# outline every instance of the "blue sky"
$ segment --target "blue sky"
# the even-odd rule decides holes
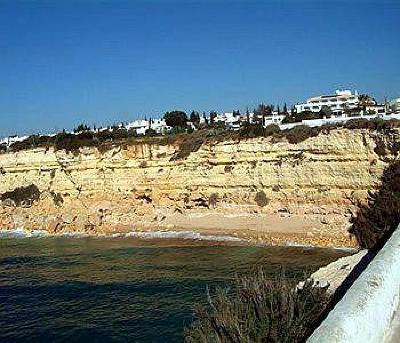
[[[338,88],[355,88],[360,92],[370,93],[380,100],[400,96],[400,1],[168,1],[73,1],[10,1],[0,0],[0,135],[42,132],[71,128],[81,122],[100,125],[142,117],[159,116],[168,110],[176,109],[205,111],[253,108],[257,103],[290,104],[299,102],[312,95],[332,92]]]

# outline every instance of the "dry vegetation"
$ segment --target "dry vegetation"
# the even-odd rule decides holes
[[[12,144],[8,150],[12,152],[40,147],[48,148],[53,147],[57,150],[65,150],[68,152],[78,152],[81,147],[97,147],[101,152],[105,152],[117,145],[153,144],[164,145],[173,145],[178,148],[173,160],[186,159],[191,153],[199,150],[203,144],[213,144],[218,142],[230,140],[239,141],[245,139],[260,137],[272,137],[274,143],[285,139],[291,144],[297,144],[311,137],[315,137],[322,133],[327,134],[332,130],[341,127],[349,129],[365,129],[389,134],[396,128],[400,127],[400,121],[396,120],[391,120],[387,121],[379,119],[372,120],[360,119],[355,119],[339,125],[327,125],[319,127],[309,127],[304,125],[300,125],[290,129],[284,130],[280,130],[279,126],[274,124],[264,127],[259,124],[248,124],[243,126],[240,130],[236,131],[229,130],[219,126],[206,128],[189,133],[181,133],[159,136],[144,136],[138,137],[135,132],[121,128],[115,128],[98,132],[84,131],[76,134],[72,134],[63,132],[53,136],[47,136],[33,135],[21,142],[17,142]],[[6,151],[5,147],[1,147],[0,153]],[[378,148],[378,152],[383,150]]]
[[[185,342],[211,342],[226,343],[255,342],[303,342],[310,334],[318,324],[321,316],[328,303],[329,299],[324,288],[312,287],[312,280],[307,281],[302,289],[297,289],[297,280],[288,278],[282,273],[272,279],[267,277],[264,272],[260,271],[254,275],[238,279],[232,289],[217,289],[214,294],[208,294],[208,305],[196,305],[193,323],[185,329]]]

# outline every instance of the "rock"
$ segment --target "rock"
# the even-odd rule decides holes
[[[63,213],[62,217],[61,217],[64,223],[69,224],[71,224],[74,220],[75,216],[73,214],[66,212],[68,213]]]
[[[254,216],[265,214],[275,215],[277,220],[290,221],[279,216],[308,216],[314,223],[303,232],[305,243],[318,240],[306,232],[311,229],[322,243],[339,246],[348,244],[347,225],[350,217],[342,214],[355,212],[354,200],[367,201],[368,189],[375,189],[388,162],[379,159],[371,170],[370,161],[377,158],[374,150],[379,134],[356,129],[351,131],[341,128],[292,144],[283,139],[278,142],[265,138],[217,141],[203,144],[198,151],[192,151],[186,159],[176,160],[172,159],[180,144],[149,144],[137,142],[103,152],[94,147],[86,147],[76,155],[60,150],[40,148],[0,154],[0,168],[8,172],[0,174],[0,195],[31,183],[46,192],[41,199],[33,202],[30,208],[16,207],[12,201],[2,201],[0,208],[0,222],[10,228],[13,224],[12,215],[18,213],[25,219],[18,220],[27,229],[37,228],[37,218],[42,215],[51,216],[53,219],[44,219],[45,224],[54,230],[54,218],[61,218],[66,228],[79,230],[88,225],[133,226],[140,222],[155,220],[157,224],[164,225],[160,210],[165,210],[164,215],[170,214],[175,208],[181,208],[186,217],[194,213],[232,215],[239,213],[250,213]],[[263,208],[255,207],[254,199],[258,191],[263,191],[270,202]],[[211,194],[218,194],[218,207],[211,212],[207,207]],[[55,206],[49,194],[62,194],[63,206]],[[293,164],[293,158],[301,151],[305,152],[306,157],[300,164]],[[227,165],[233,165],[232,171],[226,174],[224,170]],[[146,168],[139,168],[140,161],[148,161]],[[317,218],[325,214],[323,225]],[[398,137],[397,130],[392,137]],[[184,203],[191,208],[183,208]],[[285,236],[278,241],[284,242]]]
[[[353,255],[343,257],[331,263],[326,266],[321,268],[315,272],[310,276],[310,279],[314,280],[314,285],[318,287],[324,287],[328,286],[327,290],[329,294],[333,294],[336,290],[343,282],[346,278],[368,252],[368,250],[364,249]]]
[[[64,229],[65,225],[62,219],[60,218],[56,218],[56,219],[49,223],[48,228],[47,226],[47,231],[49,231],[51,233],[56,233],[61,231]]]
[[[102,225],[102,215],[92,214],[88,216],[88,221],[90,225],[95,226],[97,227]]]

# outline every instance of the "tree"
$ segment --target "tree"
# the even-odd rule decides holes
[[[216,116],[217,118],[217,113],[215,111],[211,111],[210,114],[210,124],[213,125],[215,121]]]
[[[157,134],[157,133],[154,129],[150,128],[148,128],[147,130],[146,128],[145,135],[148,136],[156,136]]]
[[[359,107],[363,110],[364,114],[366,111],[366,107],[370,105],[374,105],[376,104],[376,100],[371,96],[367,94],[360,94],[358,97],[359,103]]]
[[[190,120],[195,126],[196,128],[199,125],[200,121],[200,116],[199,112],[195,111],[192,111],[190,115]]]
[[[329,107],[325,105],[323,105],[319,113],[320,114],[320,118],[326,117],[327,118],[331,118],[333,114],[333,113],[330,107]]]
[[[289,113],[288,112],[287,105],[288,104],[284,103],[283,112],[285,114]]]
[[[74,127],[74,132],[77,133],[87,131],[91,130],[90,129],[90,127],[85,124],[79,124],[75,129]]]
[[[170,126],[174,128],[186,128],[188,119],[186,113],[182,111],[172,111],[170,112],[166,112],[164,116],[165,121],[166,125]]]

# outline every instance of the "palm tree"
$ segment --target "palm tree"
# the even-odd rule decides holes
[[[359,103],[359,107],[363,110],[364,114],[366,110],[366,107],[370,105],[374,105],[376,104],[376,100],[371,96],[367,94],[360,94],[358,97]]]

